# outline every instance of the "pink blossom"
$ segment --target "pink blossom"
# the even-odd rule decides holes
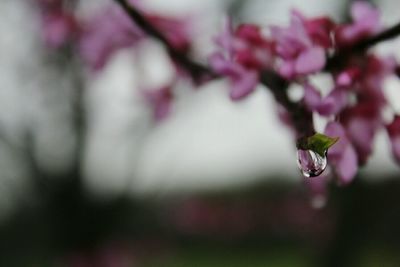
[[[319,91],[315,87],[308,83],[304,87],[304,103],[311,111],[315,111],[324,116],[334,115],[341,111],[345,107],[347,103],[347,92],[340,88],[334,88],[326,97],[322,97]]]
[[[251,24],[242,24],[236,29],[234,37],[238,40],[235,43],[233,55],[236,61],[241,65],[249,69],[260,70],[272,67],[273,59],[272,51],[274,44],[269,40],[265,38],[262,34],[261,28],[255,25]]]
[[[324,67],[325,61],[325,51],[320,47],[316,46],[304,51],[300,54],[299,55],[295,63],[294,67],[294,71],[298,74],[306,74],[315,72],[322,69]]]
[[[257,84],[259,79],[259,74],[255,71],[246,69],[241,65],[235,62],[230,61],[226,59],[219,53],[214,53],[216,54],[211,55],[209,59],[211,65],[216,72],[223,75],[229,77],[231,84],[230,96],[232,100],[236,101],[241,99],[245,97],[255,90]]]
[[[302,18],[304,24],[308,34],[311,39],[313,43],[326,49],[331,48],[333,44],[332,43],[331,33],[334,28],[335,24],[334,23],[330,18],[326,17],[320,17],[309,19],[304,18],[300,13],[298,13]]]
[[[259,73],[262,69],[272,67],[272,51],[273,44],[261,35],[261,29],[257,26],[248,24],[240,25],[234,33],[231,23],[228,21],[225,26],[225,30],[216,38],[216,42],[223,51],[218,51],[212,54],[209,58],[209,62],[214,71],[229,78],[231,86],[230,96],[232,100],[238,100],[242,99],[254,91],[259,79]]]
[[[325,132],[328,136],[339,137],[338,142],[328,150],[328,158],[330,163],[334,169],[334,172],[337,176],[341,184],[347,184],[351,182],[355,176],[357,172],[358,166],[358,160],[356,152],[354,148],[348,139],[347,134],[345,130],[341,124],[337,122],[330,122],[326,127]]]
[[[386,103],[385,97],[382,93],[382,90],[384,79],[393,74],[397,65],[396,61],[394,57],[380,57],[373,55],[367,55],[363,64],[364,65],[359,67],[363,69],[363,74],[361,86],[366,90],[365,94],[372,94],[375,101],[378,96],[379,98],[378,104]]]
[[[373,35],[381,30],[380,19],[380,15],[379,11],[366,1],[358,1],[353,3],[351,7],[351,17],[353,21],[351,24],[343,25],[338,27],[335,33],[335,37],[337,46],[341,47],[350,45],[357,41],[369,36]]]
[[[232,87],[230,92],[230,96],[232,100],[239,100],[245,97],[255,90],[259,78],[258,73],[257,73],[253,71],[245,71],[242,69],[241,71],[237,73],[237,78],[233,77],[232,81],[233,81]]]
[[[325,50],[331,46],[330,33],[332,26],[329,19],[321,18],[313,20],[308,20],[297,11],[293,11],[292,14],[290,26],[285,28],[275,26],[270,28],[273,37],[276,41],[276,53],[283,60],[279,68],[279,73],[284,77],[290,79],[294,78],[298,75],[304,75],[316,72],[322,69],[325,65],[326,61]]]
[[[336,77],[336,82],[337,86],[342,87],[348,87],[354,84],[360,77],[360,72],[361,72],[360,68],[356,67],[351,67],[339,73]]]
[[[343,124],[347,130],[348,136],[355,148],[357,152],[360,164],[365,164],[367,160],[372,152],[373,148],[373,142],[377,131],[382,125],[382,119],[380,115],[380,110],[375,107],[372,103],[359,103],[355,106],[347,109],[341,114],[341,119],[343,120]]]
[[[86,63],[95,70],[101,69],[106,63],[112,54],[120,49],[131,47],[135,45],[140,41],[145,38],[146,34],[132,21],[120,7],[114,5],[108,6],[96,14],[82,22],[83,29],[79,45],[79,49],[81,56]],[[186,21],[181,19],[176,19],[148,13],[142,12],[148,21],[161,32],[162,32],[174,47],[179,50],[188,50],[190,47],[190,39],[188,26]]]
[[[386,104],[386,100],[382,90],[383,83],[384,79],[389,73],[382,61],[375,57],[369,57],[364,63],[363,70],[359,78],[353,85],[353,92],[355,93],[357,100],[356,104],[347,108],[340,114],[343,124],[346,128],[350,139],[356,149],[360,164],[365,164],[373,149],[373,143],[376,132],[383,126],[383,121],[381,113]]]
[[[400,164],[400,116],[396,115],[392,122],[388,125],[386,127],[388,134],[390,139],[391,145],[392,154],[395,160]]]
[[[357,101],[353,106],[349,106],[340,113],[340,117],[343,124],[347,130],[348,136],[355,148],[357,152],[360,164],[365,164],[373,149],[373,142],[377,131],[383,126],[382,109],[386,106],[387,102],[382,90],[384,79],[389,75],[393,73],[395,65],[393,59],[381,59],[375,56],[368,55],[366,59],[362,60],[359,67],[360,73],[355,76],[356,78],[352,80],[352,91],[355,95]]]
[[[134,25],[121,8],[114,6],[109,6],[93,16],[85,20],[82,24],[83,30],[80,41],[79,46],[80,55],[87,64],[95,70],[98,70],[102,68],[110,57],[116,50],[132,46],[145,36],[143,33],[136,25]]]

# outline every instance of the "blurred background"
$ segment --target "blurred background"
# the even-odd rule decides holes
[[[187,82],[179,82],[176,87],[177,96],[170,116],[159,124],[154,122],[151,109],[141,96],[141,88],[161,86],[172,77],[173,71],[164,48],[155,41],[145,41],[138,47],[119,50],[102,70],[94,74],[87,71],[72,51],[54,51],[46,48],[41,39],[39,14],[31,0],[2,0],[0,7],[0,266],[15,267],[45,266],[76,267],[170,267],[315,266],[400,266],[400,190],[399,169],[391,159],[387,137],[382,132],[375,141],[375,153],[350,186],[330,188],[328,202],[323,206],[312,201],[296,165],[296,153],[292,133],[279,121],[272,95],[262,87],[244,101],[232,103],[227,95],[228,85],[227,81],[213,81],[194,91]],[[273,1],[251,0],[148,0],[141,3],[148,10],[165,15],[191,18],[194,40],[194,58],[203,62],[215,47],[211,39],[220,31],[224,14],[232,16],[235,22],[254,22],[264,26],[288,23],[290,9],[296,7],[308,16],[329,15],[337,21],[347,20],[350,1],[288,0]],[[384,25],[391,25],[399,21],[400,2],[393,0],[372,1],[381,9]],[[89,1],[81,0],[76,10],[80,17],[90,16],[112,0]],[[394,108],[400,113],[400,82],[391,78],[384,89]],[[399,58],[400,39],[376,47],[378,53],[393,54]],[[322,86],[329,87],[326,77],[316,77]],[[289,89],[295,98],[299,90],[294,87]],[[322,130],[325,122],[318,120],[317,129]]]

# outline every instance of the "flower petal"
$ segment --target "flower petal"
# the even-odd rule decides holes
[[[358,164],[357,155],[355,150],[352,145],[348,144],[343,152],[341,159],[335,164],[335,170],[340,182],[343,184],[347,184],[351,182],[357,173],[358,168]]]
[[[315,72],[320,70],[325,66],[326,60],[324,49],[320,47],[313,47],[307,50],[306,50],[300,54],[296,61],[295,68],[296,73],[301,74],[307,74]]]
[[[347,94],[344,90],[337,88],[332,90],[328,96],[323,99],[317,110],[320,114],[324,116],[328,116],[336,114],[346,106],[347,102]]]
[[[328,151],[328,157],[331,159],[338,159],[342,156],[341,155],[349,143],[348,139],[346,135],[345,130],[341,124],[333,121],[328,123],[325,129],[325,134],[331,137],[339,137],[339,139],[334,146],[331,147]]]
[[[304,102],[307,107],[312,111],[316,110],[320,106],[322,99],[320,92],[313,86],[311,84],[307,83],[304,87]]]
[[[253,92],[258,82],[258,73],[253,71],[244,71],[239,78],[233,80],[232,83],[232,87],[230,92],[230,96],[232,100],[237,101],[242,99],[248,95],[252,92]]]

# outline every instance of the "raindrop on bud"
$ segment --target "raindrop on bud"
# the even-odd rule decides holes
[[[311,177],[316,177],[323,173],[327,165],[327,163],[326,150],[323,157],[319,154],[311,150],[303,150],[299,149],[297,152],[298,159],[297,161],[299,168],[304,176],[308,178]]]

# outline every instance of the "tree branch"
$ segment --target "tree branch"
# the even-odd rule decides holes
[[[131,5],[125,0],[113,0],[118,3],[132,20],[136,24],[145,32],[149,35],[163,43],[171,57],[183,68],[190,73],[193,78],[198,81],[205,77],[215,77],[215,73],[210,69],[192,60],[183,52],[175,48],[164,34],[162,33],[147,20],[141,13],[141,12]]]
[[[215,78],[219,76],[208,67],[194,61],[185,53],[175,48],[164,34],[151,24],[134,6],[129,4],[127,0],[113,0],[120,5],[136,25],[137,24],[144,32],[163,43],[171,57],[176,63],[189,72],[193,79],[198,81],[206,77]],[[277,102],[286,108],[291,117],[291,120],[296,130],[299,137],[309,136],[315,133],[312,120],[312,113],[306,109],[302,103],[296,103],[291,101],[287,94],[287,89],[290,83],[272,70],[266,70],[261,73],[261,83],[265,85],[272,93]],[[400,22],[392,27],[372,37],[363,40],[353,45],[339,51],[327,60],[325,70],[331,70],[338,69],[345,64],[350,54],[360,53],[383,41],[391,39],[400,35]]]
[[[395,38],[400,35],[400,22],[374,36],[367,39],[361,41],[354,46],[354,49],[359,50],[365,50],[379,43]]]
[[[145,32],[149,35],[158,40],[166,47],[171,57],[183,68],[187,70],[194,79],[200,79],[203,77],[210,77],[215,78],[219,76],[209,68],[191,60],[187,54],[176,49],[169,41],[166,36],[153,26],[135,7],[131,5],[125,0],[113,0],[120,5],[133,21],[136,24]],[[300,136],[312,135],[314,132],[311,113],[304,108],[303,105],[293,102],[288,98],[287,93],[288,82],[276,73],[271,70],[265,70],[261,75],[261,83],[263,84],[271,91],[277,102],[281,104],[289,113],[297,131]]]
[[[266,70],[261,73],[260,82],[269,88],[274,97],[278,103],[282,105],[287,111],[290,115],[290,119],[294,127],[299,138],[313,135],[315,132],[313,124],[312,113],[301,103],[297,103],[290,100],[287,93],[289,82],[276,73],[270,70]]]
[[[376,35],[366,39],[364,39],[350,46],[340,50],[331,57],[328,60],[326,65],[325,70],[332,70],[339,69],[346,64],[350,54],[364,53],[368,49],[382,42],[395,38],[400,35],[400,22],[393,26],[381,32]]]

